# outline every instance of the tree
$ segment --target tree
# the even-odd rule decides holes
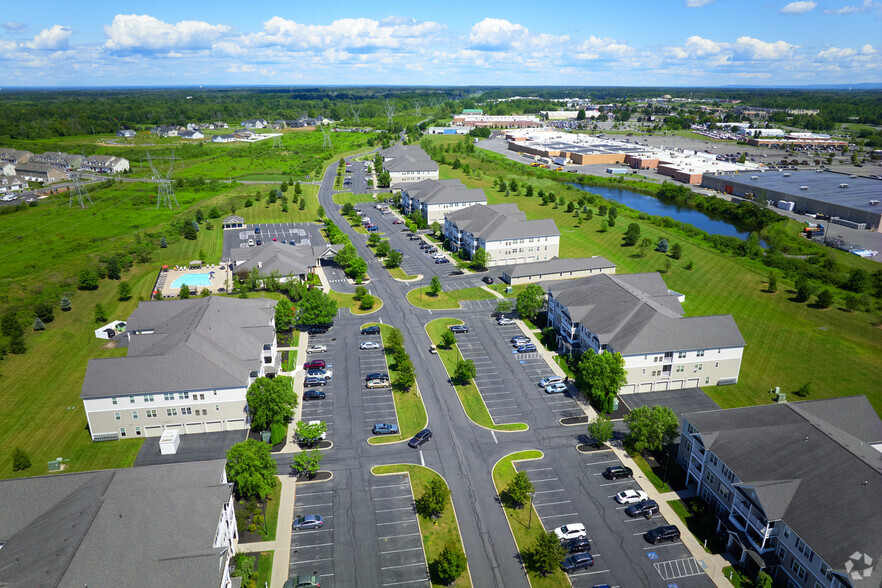
[[[287,331],[293,329],[295,322],[295,310],[291,303],[283,299],[276,303],[274,314],[275,331],[277,332]]]
[[[235,566],[235,570],[232,575],[234,577],[239,577],[243,578],[243,583],[247,583],[254,573],[255,558],[249,556],[244,553],[239,553],[234,556]]]
[[[347,243],[344,247],[335,254],[334,260],[344,271],[358,256],[356,249],[351,243]]]
[[[578,112],[577,113],[576,120],[579,121],[584,121],[586,118],[586,113],[584,109],[585,108],[580,108]]]
[[[400,329],[393,327],[385,334],[384,339],[385,345],[394,352],[404,349],[404,340],[402,331]]]
[[[197,240],[197,230],[195,226],[190,222],[185,222],[182,229],[182,234],[185,239],[190,240]],[[246,203],[246,207],[248,207],[249,199]]]
[[[530,552],[530,557],[537,571],[543,575],[547,575],[551,573],[559,567],[562,560],[567,556],[567,552],[553,531],[545,533],[540,533],[537,538]]]
[[[46,302],[42,302],[35,305],[34,309],[34,313],[45,325],[54,321],[54,310],[53,306]]]
[[[35,317],[33,325],[33,330],[36,331],[41,331],[45,330],[45,326],[43,322],[39,317]]]
[[[858,294],[864,292],[867,288],[870,282],[870,274],[864,270],[856,268],[850,271],[843,283],[842,288]]]
[[[294,190],[294,194],[298,196],[302,194],[302,188],[300,182],[298,181],[295,185]]]
[[[389,188],[391,181],[391,177],[388,171],[384,170],[378,175],[377,180],[377,184],[379,188]]]
[[[833,304],[834,300],[834,294],[828,289],[824,289],[817,294],[816,299],[816,304],[818,308],[824,309],[828,308]]]
[[[662,238],[658,243],[656,249],[656,251],[663,253],[667,253],[668,251],[668,243],[667,239]]]
[[[433,221],[430,226],[433,235],[438,235],[441,231],[441,225],[437,221]]]
[[[857,295],[852,293],[849,293],[844,296],[844,305],[847,310],[852,313],[856,311],[861,307],[861,303],[860,299]]]
[[[795,301],[802,303],[807,302],[816,290],[815,286],[805,277],[800,277],[796,282],[796,292]]]
[[[438,276],[433,276],[430,282],[429,289],[429,293],[433,296],[438,296],[442,289],[442,285]]]
[[[298,307],[296,317],[296,324],[305,325],[327,324],[332,322],[337,313],[337,302],[318,288],[313,288],[306,290]]]
[[[438,476],[432,476],[425,488],[424,492],[416,501],[417,512],[421,515],[427,518],[440,518],[443,514],[450,496],[450,492],[445,482]]]
[[[454,370],[453,377],[454,381],[464,385],[469,383],[476,375],[476,367],[472,359],[465,359],[457,362]]]
[[[367,288],[363,286],[357,286],[354,293],[353,298],[360,301],[364,296],[368,294]]]
[[[600,413],[596,418],[591,421],[588,426],[588,432],[598,447],[612,439],[614,429],[612,421]]]
[[[357,282],[363,280],[367,270],[367,262],[359,257],[354,259],[345,271],[346,275]]]
[[[448,348],[452,348],[456,343],[456,337],[454,333],[449,330],[445,330],[441,336],[440,342],[443,347]]]
[[[103,322],[107,321],[107,314],[102,304],[96,303],[94,310],[94,317],[96,322]]]
[[[757,575],[756,579],[754,583],[755,588],[773,588],[773,581],[772,577],[768,574],[760,570]]]
[[[387,257],[385,264],[387,268],[391,269],[397,267],[399,267],[403,260],[403,253],[399,251],[392,250]]]
[[[10,336],[9,341],[9,352],[13,354],[24,354],[27,350],[23,335],[20,331]]]
[[[98,290],[98,277],[95,271],[91,269],[84,269],[79,273],[77,289],[82,290]]]
[[[249,439],[243,442],[233,445],[227,452],[226,470],[228,479],[235,484],[236,492],[240,497],[261,499],[270,495],[277,482],[275,475],[277,471],[277,464],[272,458],[269,445],[253,439]]]
[[[634,246],[639,242],[641,233],[641,229],[637,223],[630,223],[626,231],[623,239],[626,246]]]
[[[598,232],[604,233],[608,231],[609,227],[609,225],[608,220],[605,219],[601,221],[600,226],[598,230]]]
[[[327,427],[325,421],[320,421],[312,423],[305,421],[298,421],[295,430],[295,438],[300,445],[305,446],[312,446],[318,443],[326,433]]]
[[[185,283],[181,283],[179,290],[179,299],[190,299],[190,291],[189,286]],[[255,287],[251,289],[256,289]]]
[[[515,307],[520,316],[527,319],[533,320],[541,309],[543,304],[545,292],[542,287],[537,284],[530,284],[517,295]]]
[[[678,422],[677,415],[668,407],[659,405],[651,406],[643,406],[636,408],[624,417],[624,421],[629,430],[625,442],[634,451],[640,453],[646,451],[659,450],[673,442],[678,430]]]
[[[114,256],[107,261],[106,266],[106,270],[108,279],[117,280],[121,278],[121,270],[119,262]]]
[[[117,291],[117,297],[119,301],[126,301],[132,299],[132,287],[130,283],[126,281],[121,281],[118,286]]]
[[[163,236],[160,241],[160,248],[167,248],[167,241],[165,237]]]
[[[494,312],[498,315],[502,315],[511,312],[512,308],[512,305],[510,301],[506,299],[501,299],[497,304]]]
[[[475,251],[472,257],[472,262],[478,269],[485,270],[488,266],[490,259],[490,255],[484,248],[478,247]]]
[[[402,392],[409,391],[415,383],[415,372],[412,362],[402,348],[401,353],[396,355],[395,370],[395,376],[392,382],[393,388]]]
[[[12,309],[6,311],[0,321],[0,333],[6,337],[11,337],[17,334],[23,334],[23,328],[18,320],[17,315]]]
[[[377,257],[384,257],[388,255],[391,250],[391,246],[390,245],[389,240],[382,240],[377,247],[376,252]]]
[[[444,548],[434,562],[439,579],[445,584],[450,584],[464,572],[467,568],[467,558],[460,546],[454,543],[449,543]]]
[[[381,241],[380,235],[377,233],[372,233],[368,238],[367,242],[368,246],[372,247],[376,247]]]
[[[518,508],[522,508],[525,503],[529,500],[530,494],[534,491],[534,487],[527,473],[523,471],[518,471],[504,490],[504,492],[509,503]]]
[[[222,212],[220,210],[217,206],[212,206],[210,209],[208,214],[209,218],[216,219],[221,217],[222,216]]]
[[[25,451],[20,447],[16,447],[13,452],[13,457],[12,461],[13,465],[13,471],[18,471],[25,470],[31,467],[31,460]]]
[[[682,247],[679,243],[675,243],[671,249],[671,257],[675,260],[679,260],[682,256],[683,251]]]
[[[597,354],[590,350],[580,356],[575,366],[576,384],[592,401],[597,409],[607,413],[612,413],[613,401],[619,390],[627,381],[627,374],[624,368],[624,360],[620,353],[605,352]]]
[[[767,291],[770,293],[777,293],[777,279],[774,274],[770,273],[768,280],[768,286]]]
[[[62,312],[66,312],[70,311],[72,307],[71,304],[70,300],[65,296],[63,296],[60,303],[60,307],[62,311]]]
[[[617,212],[617,208],[612,206],[609,210],[608,214],[608,218],[610,222],[610,225],[613,226],[618,214]]]
[[[292,463],[292,467],[297,474],[305,474],[309,477],[313,477],[318,472],[323,456],[322,452],[317,449],[307,451],[303,451],[296,454]]]
[[[282,376],[278,376],[274,378],[259,377],[253,382],[247,391],[246,398],[251,419],[252,430],[268,430],[273,423],[287,423],[292,417],[298,401],[293,389],[293,378]]]
[[[363,296],[360,302],[359,308],[364,311],[369,310],[375,305],[375,297],[371,294],[368,293]]]
[[[317,216],[320,220],[321,219],[325,217],[325,211],[324,207],[320,205],[317,210]]]

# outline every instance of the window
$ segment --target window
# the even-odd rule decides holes
[[[798,551],[804,555],[809,562],[813,561],[814,552],[808,547],[808,545],[799,538],[797,538],[796,547]]]
[[[168,408],[167,411],[167,416],[177,416],[177,409],[175,408]]]
[[[677,365],[676,367],[676,371],[677,373],[681,373],[684,372],[685,366],[683,365]]]
[[[698,357],[703,357],[705,353],[705,350],[701,349],[702,350],[697,350],[696,355]]]
[[[719,362],[715,362],[715,368],[719,368]]]
[[[205,399],[205,395],[204,394],[200,394],[200,399],[203,400]]]
[[[686,451],[687,453],[691,453],[693,446],[693,444],[691,440],[688,440],[686,444]]]
[[[144,393],[143,398],[145,402],[153,402],[154,400],[154,395],[152,394],[145,394]]]
[[[686,354],[687,355],[685,351],[679,351],[678,353],[678,357],[679,359],[683,359],[686,358]]]
[[[129,395],[130,404],[135,404],[135,396],[131,395],[130,397]]]
[[[164,400],[169,401],[173,401],[174,399],[174,393],[164,393]]]
[[[157,415],[157,411],[154,409],[148,409],[150,410],[146,410],[146,417],[149,418],[155,418]]]
[[[710,452],[709,455],[710,455],[709,460],[714,466],[718,466],[718,458],[714,453]]]
[[[833,579],[833,574],[829,567],[826,563],[822,562],[820,565],[820,572],[823,577],[829,581]]]
[[[728,500],[730,493],[730,491],[724,486],[722,482],[721,482],[719,486],[719,493],[724,500]]]
[[[786,552],[783,546],[779,546],[776,553],[779,559],[783,564],[784,561]]]
[[[790,533],[789,526],[788,528],[785,524],[783,531],[783,536],[785,539],[789,539],[790,537]]]
[[[807,572],[806,568],[804,568],[795,558],[791,565],[792,570],[796,573],[797,577],[801,580],[805,580]]]
[[[202,414],[203,416],[207,416],[207,409],[202,409]]]
[[[705,478],[708,484],[712,484],[714,483],[716,478],[715,477],[713,473],[707,472]]]
[[[135,432],[136,436],[140,436],[141,434],[141,428],[137,426],[135,428]]]
[[[216,411],[219,411],[219,405],[216,405]]]
[[[112,397],[111,400],[113,405],[117,405],[118,404],[117,397]]]
[[[126,437],[126,430],[125,428],[121,428],[119,429],[120,433],[121,438],[122,437]]]
[[[709,384],[710,377],[706,377],[705,380],[705,385]]]
[[[178,394],[178,399],[180,400],[185,399],[189,399],[189,392],[182,392]]]
[[[189,407],[185,407],[181,408],[181,414],[184,415],[190,415],[191,413],[191,408]]]
[[[132,418],[133,420],[137,420],[139,417],[138,411],[132,411]]]
[[[700,364],[695,364],[694,371],[701,371],[703,367],[703,364],[699,363]]]
[[[121,421],[121,416],[119,412],[115,412],[114,415],[115,420],[119,421],[120,419]]]

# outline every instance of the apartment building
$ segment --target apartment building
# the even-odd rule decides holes
[[[378,152],[384,158],[383,169],[390,174],[390,186],[395,186],[405,183],[412,183],[427,180],[439,180],[439,165],[431,159],[422,148],[416,145],[396,145]]]
[[[119,157],[104,155],[92,155],[84,160],[82,166],[82,170],[103,173],[119,173],[128,171],[131,165],[127,159]]]
[[[68,173],[50,164],[44,163],[28,163],[16,165],[16,174],[28,181],[32,181],[42,183],[52,183],[69,179]]]
[[[559,351],[563,353],[604,352],[620,353],[624,359],[627,381],[619,393],[647,392],[737,383],[745,341],[731,315],[685,317],[681,304],[686,297],[668,289],[659,273],[644,273],[640,274],[603,274],[551,283],[547,287],[548,319],[556,334]]]
[[[687,485],[711,506],[719,519],[717,530],[726,537],[728,551],[752,573],[762,569],[774,577],[776,586],[803,588],[875,587],[882,585],[882,492],[882,422],[864,395],[821,400],[783,403],[684,414],[677,459],[687,473]]]
[[[479,204],[487,204],[486,194],[480,189],[468,189],[457,179],[445,180],[430,179],[401,186],[401,201],[404,212],[408,215],[417,210],[429,225],[434,222],[444,223],[445,215],[458,210]]]

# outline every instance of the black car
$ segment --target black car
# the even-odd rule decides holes
[[[492,284],[494,283],[494,279],[492,277],[486,276],[482,278],[482,281],[487,284]]]
[[[327,381],[325,378],[317,377],[307,377],[304,381],[304,387],[318,386],[322,386],[326,385]]]
[[[310,389],[304,391],[303,396],[304,400],[312,400],[325,399],[326,395],[324,391]]]
[[[436,259],[435,261],[435,264],[449,264],[451,260],[444,258],[440,259]]]
[[[561,562],[561,567],[565,572],[570,573],[581,569],[585,569],[593,567],[594,563],[593,557],[587,553],[581,553],[570,555]]]
[[[423,429],[416,434],[407,444],[412,448],[417,448],[429,440],[432,436],[432,432],[428,429]]]
[[[625,509],[626,514],[631,517],[641,517],[641,516],[649,518],[660,511],[658,505],[654,500],[645,500],[629,506]]]
[[[586,537],[577,537],[564,542],[563,546],[570,554],[579,553],[584,553],[590,551],[590,540]]]
[[[449,275],[462,275],[464,274],[463,270],[458,269],[454,269],[456,270],[451,271]]]
[[[376,373],[370,373],[365,376],[365,381],[376,380],[388,380],[389,378],[388,374],[386,373],[374,372]]]
[[[630,468],[623,466],[609,466],[603,473],[604,477],[610,480],[614,480],[627,478],[631,478],[633,474],[632,470]]]
[[[328,332],[329,328],[328,326],[319,325],[311,327],[306,332],[311,335],[316,334],[324,334]]]
[[[649,531],[644,534],[644,539],[650,543],[655,544],[664,541],[677,541],[680,537],[680,531],[675,525],[664,525],[655,528]]]
[[[362,329],[361,332],[362,335],[372,335],[379,334],[380,332],[380,327],[378,326],[369,326]]]
[[[449,327],[450,331],[456,334],[464,333],[468,333],[468,327],[464,325],[453,325]]]
[[[262,240],[258,239],[256,241],[256,245],[258,246],[262,245]]]

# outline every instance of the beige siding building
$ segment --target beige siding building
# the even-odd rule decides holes
[[[501,276],[503,281],[511,285],[525,284],[545,281],[582,278],[602,273],[607,274],[614,274],[617,266],[610,261],[600,256],[595,256],[588,258],[552,258],[547,261],[515,264],[501,267]]]
[[[458,210],[479,204],[487,204],[486,194],[480,189],[468,189],[457,179],[448,179],[444,180],[431,179],[418,182],[401,185],[401,202],[406,216],[416,211],[430,224],[436,222],[443,224],[446,215]]]

